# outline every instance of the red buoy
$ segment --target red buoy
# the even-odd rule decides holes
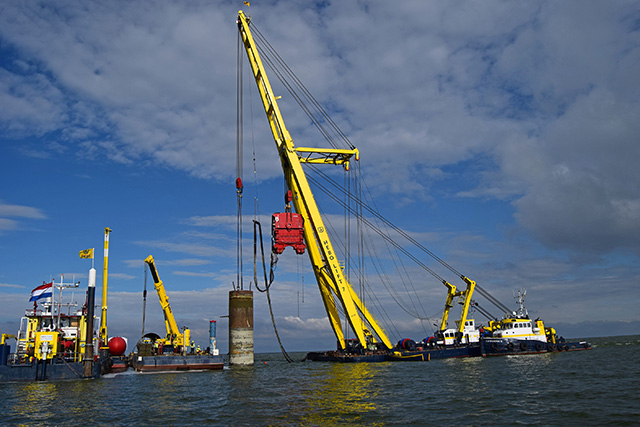
[[[109,348],[109,353],[114,356],[119,356],[124,354],[126,350],[127,344],[124,338],[120,337],[114,337],[109,340],[108,346]]]

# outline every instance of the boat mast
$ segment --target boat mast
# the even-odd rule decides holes
[[[112,230],[107,227],[105,228],[104,243],[104,250],[103,273],[102,303],[101,320],[100,332],[99,335],[102,341],[105,346],[108,344],[107,339],[107,289],[108,267],[109,238],[109,234]]]

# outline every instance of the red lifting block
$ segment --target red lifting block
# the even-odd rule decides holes
[[[287,246],[292,246],[297,254],[304,254],[306,247],[304,240],[303,218],[301,214],[290,212],[283,212],[272,214],[272,251],[277,254],[281,254]]]

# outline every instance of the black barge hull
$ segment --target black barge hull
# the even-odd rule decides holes
[[[170,354],[171,355],[161,355],[141,356],[133,355],[130,361],[131,367],[138,372],[162,372],[179,371],[202,370],[221,370],[224,366],[224,360],[223,356],[217,355],[186,355],[186,356]]]
[[[345,353],[337,351],[319,352],[311,352],[307,354],[305,360],[325,362],[356,363],[403,362],[412,361],[420,362],[441,359],[473,357],[477,357],[481,356],[481,348],[479,344],[476,345],[451,347],[443,347],[419,350],[408,351],[404,350],[400,351],[399,350],[384,352],[380,352],[360,354]]]
[[[42,361],[37,360],[29,363],[12,364],[0,365],[0,382],[14,381],[21,382],[44,381],[54,381],[84,379],[92,379],[100,377],[101,366],[99,362],[93,363],[91,376],[87,377],[84,376],[84,366],[82,362],[51,361],[52,360]]]
[[[573,351],[587,350],[591,349],[591,344],[585,341],[577,342],[562,342],[555,344],[532,340],[505,339],[503,338],[483,338],[481,345],[481,353],[483,357],[511,355],[517,355],[536,354],[552,352]]]

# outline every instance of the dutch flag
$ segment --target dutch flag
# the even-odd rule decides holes
[[[53,282],[48,283],[43,283],[43,285],[36,287],[31,293],[31,297],[29,301],[35,301],[42,298],[48,298],[52,297]]]

